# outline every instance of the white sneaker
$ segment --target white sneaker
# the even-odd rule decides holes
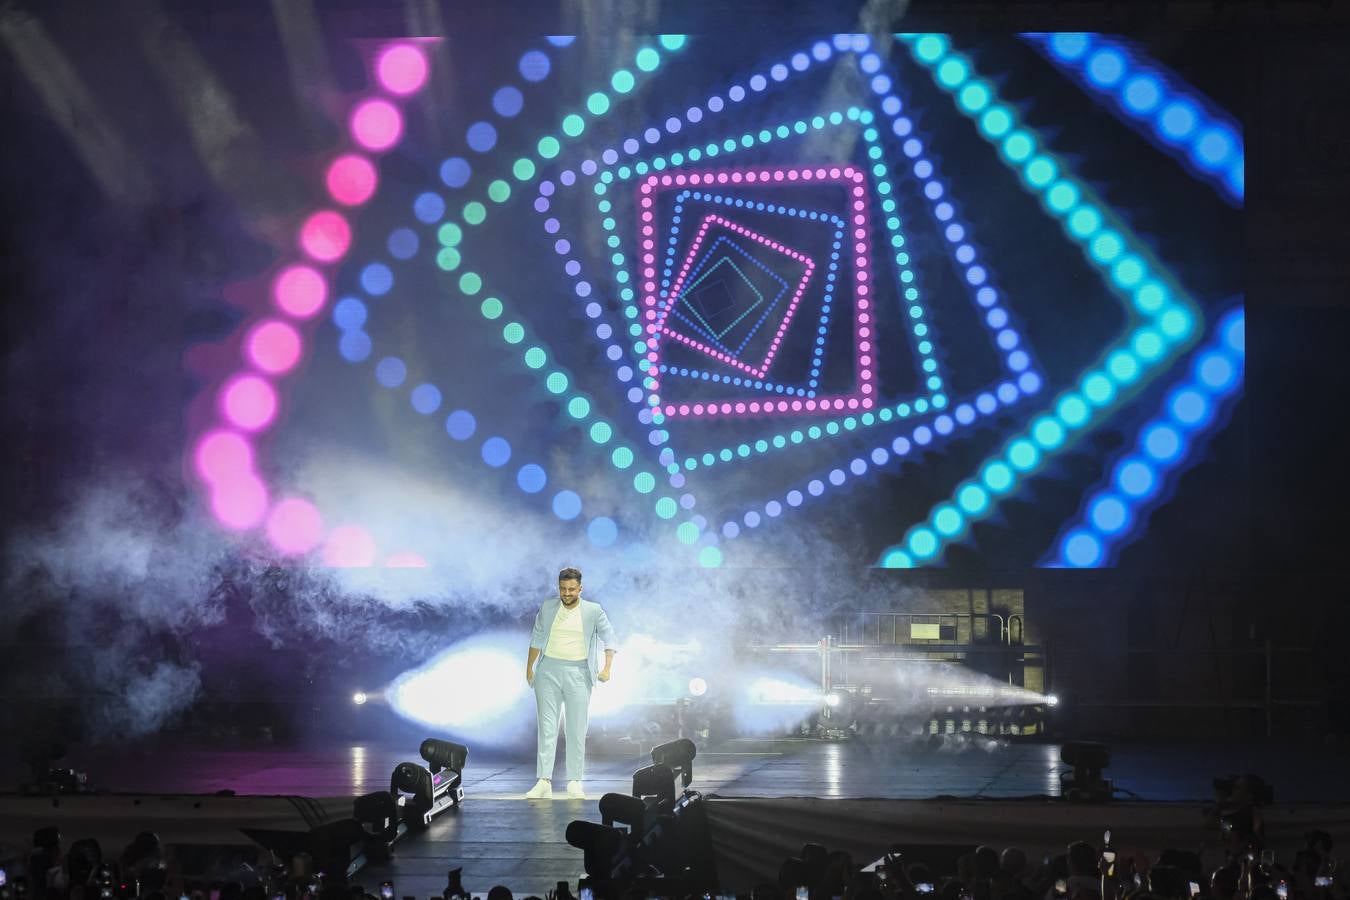
[[[525,795],[525,799],[552,799],[552,786],[549,780],[540,778],[537,782]]]
[[[567,797],[570,799],[587,799],[580,781],[573,780],[568,782],[567,791]]]

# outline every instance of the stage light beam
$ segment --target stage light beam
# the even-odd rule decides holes
[[[460,642],[422,666],[398,676],[385,692],[391,706],[400,716],[437,730],[479,743],[503,744],[515,741],[532,727],[535,713],[524,674],[524,636],[510,632],[488,632]]]
[[[321,112],[324,101],[337,93],[313,0],[270,0],[271,11],[283,48],[293,94],[302,101],[300,105],[307,124],[311,131],[320,134],[324,124]]]
[[[284,214],[302,205],[302,182],[284,175],[281,168],[267,164],[263,146],[254,128],[240,112],[235,98],[184,29],[151,0],[141,0],[123,9],[133,31],[139,37],[144,55],[180,115],[198,158],[214,182],[233,197],[248,214],[247,220],[269,227],[271,223],[284,220]]]
[[[105,195],[118,205],[135,208],[152,198],[152,182],[121,136],[62,50],[55,44],[37,19],[15,8],[0,9],[0,40],[31,84],[56,125],[67,137]]]

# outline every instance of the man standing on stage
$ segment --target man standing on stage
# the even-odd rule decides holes
[[[529,799],[551,799],[560,712],[565,708],[566,740],[567,797],[584,800],[583,780],[589,700],[595,681],[609,681],[616,640],[613,629],[601,605],[581,599],[581,571],[571,567],[562,569],[558,577],[558,597],[545,600],[536,616],[528,653],[526,677],[535,690],[538,728],[537,784],[524,795]],[[604,649],[604,667],[597,668],[597,649]]]

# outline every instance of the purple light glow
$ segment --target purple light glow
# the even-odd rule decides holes
[[[298,555],[306,553],[318,546],[323,536],[323,522],[319,511],[308,501],[297,498],[288,498],[276,504],[268,515],[266,527],[268,537],[274,548],[285,555]]]
[[[379,99],[373,99],[364,102],[355,108],[350,120],[350,130],[356,142],[366,149],[377,152],[389,149],[396,144],[402,135],[403,121],[400,111],[390,102]]]
[[[235,432],[219,429],[206,433],[198,442],[194,457],[196,471],[208,483],[217,483],[225,482],[251,475],[253,465],[253,450],[247,439]]]
[[[329,210],[323,210],[312,215],[306,220],[301,229],[300,242],[304,251],[315,260],[322,262],[333,262],[344,256],[351,244],[352,232],[347,220],[339,213]]]
[[[326,185],[330,194],[337,203],[348,206],[356,206],[364,203],[374,194],[378,181],[377,173],[372,163],[364,157],[356,154],[349,154],[337,158],[329,167],[326,177]]]
[[[305,319],[313,316],[321,310],[327,300],[327,286],[322,274],[310,267],[301,265],[287,268],[280,273],[274,283],[273,290],[275,302],[283,311],[296,318]]]
[[[327,565],[340,568],[367,567],[373,565],[377,552],[374,539],[366,529],[355,525],[345,525],[334,529],[329,533],[323,549],[323,558]]]
[[[323,518],[311,502],[290,497],[269,508],[270,489],[254,471],[254,449],[247,433],[263,430],[275,421],[279,408],[279,396],[271,381],[246,369],[235,374],[214,390],[218,421],[197,437],[193,449],[193,466],[209,487],[209,505],[215,517],[226,530],[245,531],[265,525],[270,542],[283,554],[300,554],[324,545],[324,558],[332,565],[372,565],[376,557],[375,539],[365,530],[353,525],[336,529],[324,539]],[[248,329],[242,346],[247,363],[271,377],[292,370],[303,353],[303,338],[294,325],[265,312]],[[274,273],[270,288],[274,307],[294,319],[309,319],[322,311],[328,300],[328,282],[321,271],[310,265],[292,263]],[[405,96],[426,86],[430,61],[421,47],[401,40],[382,47],[374,58],[374,74],[381,87],[390,94]],[[332,159],[324,173],[324,187],[333,204],[354,208],[372,199],[379,185],[379,174],[368,156],[347,152]],[[374,96],[353,106],[347,123],[356,145],[376,152],[391,149],[403,136],[404,120],[398,105]],[[298,234],[300,250],[313,261],[329,264],[342,258],[352,247],[352,229],[343,212],[317,209],[305,221]],[[415,554],[395,554],[387,564],[414,564]]]
[[[419,48],[410,44],[395,44],[383,50],[377,59],[376,68],[377,77],[384,89],[393,94],[403,96],[414,93],[425,84],[428,74],[428,64],[425,56]]]
[[[277,320],[270,320],[259,324],[251,331],[245,343],[247,357],[254,366],[268,374],[282,374],[292,369],[299,360],[302,344],[299,333],[290,324]]]
[[[245,475],[215,485],[211,499],[211,508],[218,521],[228,529],[240,531],[251,529],[260,523],[266,511],[267,503],[267,489],[260,479],[252,475]]]
[[[277,410],[277,399],[274,389],[266,380],[254,375],[242,375],[227,383],[220,395],[222,412],[228,421],[242,430],[251,432],[263,429],[273,421]]]

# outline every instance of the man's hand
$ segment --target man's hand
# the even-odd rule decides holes
[[[597,677],[600,682],[606,682],[610,680],[611,674],[609,666],[599,670]]]
[[[527,683],[532,687],[533,682],[534,678],[534,672],[532,667],[527,667],[526,675]]]

